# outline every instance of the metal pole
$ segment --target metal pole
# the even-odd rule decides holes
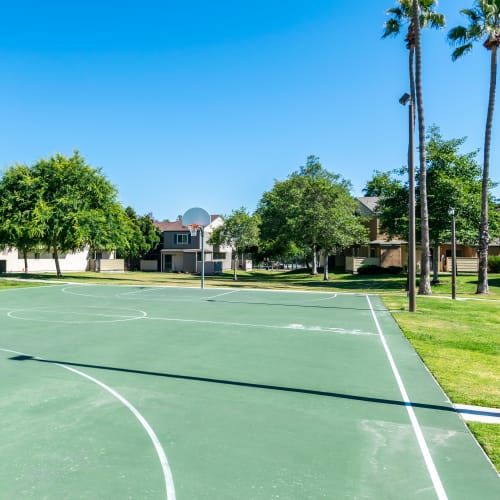
[[[414,157],[414,103],[410,97],[409,104],[409,136],[408,159],[409,191],[409,248],[408,263],[409,285],[408,298],[409,296],[409,312],[416,312],[416,260],[415,215],[415,190]]]
[[[455,300],[456,298],[456,238],[455,217],[455,213],[453,209],[452,214],[452,226],[451,230],[452,234],[451,233],[452,243],[452,299]]]
[[[205,261],[204,240],[204,227],[200,225],[201,243],[201,255],[202,259],[201,268],[201,288],[203,289],[205,286]]]

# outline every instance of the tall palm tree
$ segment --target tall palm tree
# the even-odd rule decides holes
[[[398,35],[405,24],[408,26],[405,39],[409,54],[409,68],[410,90],[412,102],[416,102],[418,114],[419,146],[420,179],[421,217],[421,227],[422,231],[421,242],[422,255],[421,260],[419,294],[429,295],[432,293],[430,283],[430,257],[429,224],[427,200],[426,167],[425,128],[421,68],[422,64],[420,36],[421,28],[429,27],[436,29],[443,27],[445,23],[445,16],[434,11],[438,0],[398,0],[396,7],[387,10],[387,14],[391,16],[384,26],[383,38]]]
[[[500,0],[476,0],[471,9],[464,9],[460,12],[468,18],[468,26],[456,26],[448,32],[448,40],[456,47],[452,54],[452,61],[471,51],[474,43],[483,40],[483,46],[490,51],[490,76],[488,106],[485,131],[481,207],[481,214],[479,230],[479,242],[478,247],[479,253],[478,282],[476,294],[489,294],[488,275],[488,256],[489,234],[488,206],[490,152],[492,124],[493,120],[496,88],[497,60],[497,54],[500,43]]]

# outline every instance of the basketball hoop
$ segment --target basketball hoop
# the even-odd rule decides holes
[[[200,226],[199,224],[191,224],[188,226],[190,233],[190,235],[193,237],[197,235],[198,231],[198,230]]]

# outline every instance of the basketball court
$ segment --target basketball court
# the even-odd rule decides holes
[[[0,291],[0,396],[2,465],[0,469],[0,498],[117,498],[185,500],[283,499],[500,499],[500,478],[458,415],[406,340],[377,296],[303,292],[82,285],[63,285]]]

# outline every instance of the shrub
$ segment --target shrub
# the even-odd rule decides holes
[[[500,273],[500,256],[489,256],[488,259],[488,268],[490,272],[495,273]]]
[[[402,273],[403,269],[402,267],[398,266],[390,266],[386,268],[382,268],[385,270],[385,274],[387,274],[398,275]]]
[[[396,275],[401,274],[402,268],[398,266],[381,267],[381,266],[370,264],[368,265],[364,265],[358,268],[358,274],[367,275],[378,275],[383,274]]]

